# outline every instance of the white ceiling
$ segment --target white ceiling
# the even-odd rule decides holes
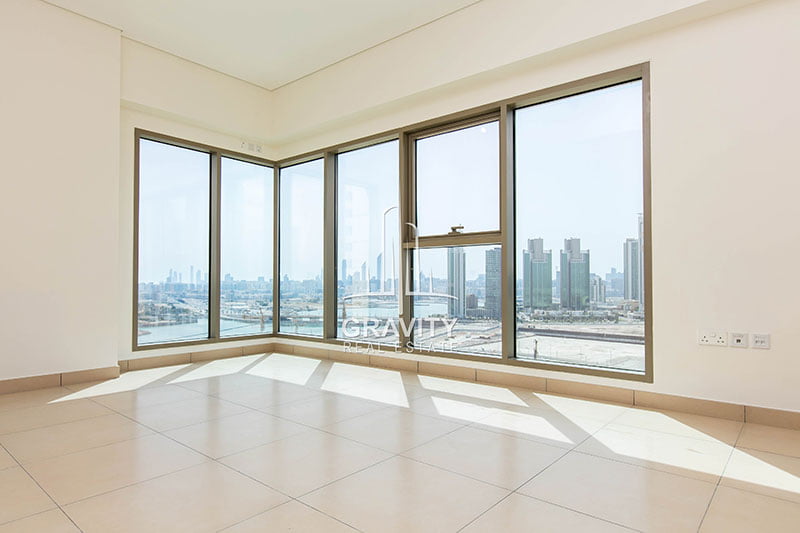
[[[125,36],[200,64],[269,89],[274,89],[366,49],[474,3],[478,0],[45,0],[50,3],[121,29]]]

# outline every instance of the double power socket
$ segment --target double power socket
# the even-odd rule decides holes
[[[770,349],[770,334],[755,333],[751,334],[745,333],[734,333],[706,330],[702,330],[698,332],[698,344],[702,345],[717,346],[728,346],[740,348]]]

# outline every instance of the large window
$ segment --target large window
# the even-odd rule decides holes
[[[413,347],[424,351],[447,351],[496,356],[502,355],[501,300],[502,237],[500,233],[499,196],[500,183],[499,166],[500,157],[499,122],[493,117],[459,127],[422,133],[414,138],[414,176],[412,196],[415,200],[416,221],[407,235],[406,247],[409,266],[412,309],[411,327]]]
[[[138,212],[138,309],[136,338],[139,345],[170,343],[209,338],[209,234],[210,200],[210,154],[144,139],[139,140]]]
[[[516,110],[514,118],[515,129],[517,320],[516,354],[518,358],[606,368],[641,371],[645,370],[644,321],[644,290],[642,120],[642,82],[638,80]]]
[[[398,129],[394,140],[359,141],[276,163],[143,132],[138,133],[138,233],[135,347],[280,334],[340,341],[352,349],[480,356],[504,363],[652,380],[648,152],[648,66],[638,65],[465,112],[440,122]]]
[[[273,240],[273,169],[267,166],[224,157],[221,162],[221,270],[220,293],[220,333],[222,337],[268,334],[272,334]]]
[[[280,168],[280,257],[280,333],[321,336],[323,332],[323,294],[324,198],[324,163],[322,159]]]
[[[393,141],[343,153],[337,155],[337,212],[338,216],[337,261],[338,270],[337,291],[338,337],[347,340],[392,344],[398,343],[399,296],[398,165],[398,141]]]

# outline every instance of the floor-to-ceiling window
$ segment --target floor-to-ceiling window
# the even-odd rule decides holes
[[[516,356],[521,359],[626,370],[643,371],[645,363],[645,299],[643,207],[642,81],[634,81],[517,109],[514,118],[516,201]]]
[[[220,336],[225,337],[266,334],[272,334],[273,250],[273,169],[269,166],[223,157],[221,163],[221,215],[220,228],[221,234],[220,325]]]
[[[395,140],[337,154],[336,159],[337,199],[337,337],[345,340],[371,343],[394,344],[398,343],[399,295],[399,253],[398,141]]]
[[[280,225],[279,257],[280,265],[280,323],[279,332],[298,335],[321,336],[323,332],[323,258],[324,236],[324,163],[323,158],[280,168],[280,198],[279,203]]]
[[[412,186],[415,219],[406,231],[410,267],[407,286],[411,290],[413,346],[419,350],[463,352],[481,355],[498,355],[502,352],[501,311],[501,247],[499,203],[499,123],[495,116],[463,125],[425,132],[413,137],[412,144],[414,166]]]
[[[209,241],[210,207],[210,153],[176,146],[141,138],[138,145],[139,154],[138,189],[138,289],[136,342],[140,345],[171,343],[204,339],[209,337]]]

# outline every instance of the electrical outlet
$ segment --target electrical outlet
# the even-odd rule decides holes
[[[751,334],[750,339],[750,344],[752,348],[763,349],[770,349],[770,334]]]
[[[748,333],[730,333],[729,336],[728,343],[731,347],[746,348],[748,347]]]
[[[710,331],[706,330],[707,331],[700,331],[698,334],[698,344],[702,345],[721,346],[727,346],[728,342],[727,333],[723,332]]]

